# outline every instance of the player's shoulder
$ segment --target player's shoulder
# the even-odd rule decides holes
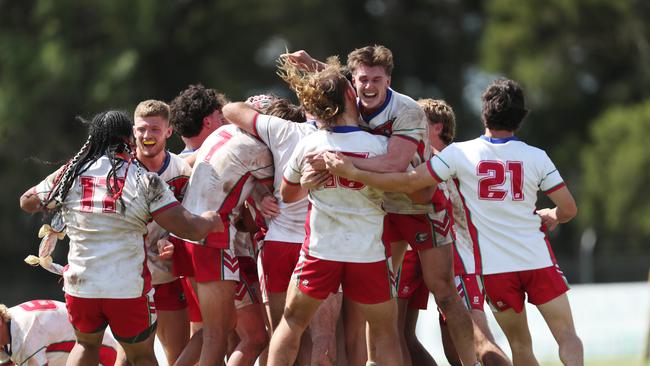
[[[415,108],[422,109],[419,105],[414,99],[407,95],[396,91],[392,89],[389,89],[390,93],[391,101],[394,104],[403,108]]]

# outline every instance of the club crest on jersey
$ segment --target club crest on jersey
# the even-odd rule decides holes
[[[429,234],[424,232],[417,232],[415,235],[415,241],[418,243],[422,243],[429,239]]]
[[[372,130],[372,134],[378,135],[382,135],[388,137],[392,136],[393,129],[392,127],[394,122],[396,118],[392,118]]]

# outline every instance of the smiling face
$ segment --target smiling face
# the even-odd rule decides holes
[[[137,157],[152,158],[164,152],[166,145],[166,140],[171,136],[172,130],[167,119],[160,116],[151,116],[147,117],[136,117],[134,122],[134,134],[136,142],[137,152]]]
[[[379,108],[384,103],[391,80],[390,76],[386,72],[384,67],[380,66],[372,66],[360,65],[354,69],[352,76],[352,80],[364,114],[373,112]]]

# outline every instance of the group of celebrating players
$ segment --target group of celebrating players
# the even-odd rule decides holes
[[[455,118],[452,108],[442,100],[415,100],[390,88],[394,56],[386,47],[375,45],[352,50],[344,67],[335,56],[322,63],[302,50],[280,56],[277,73],[295,94],[301,105],[270,95],[253,96],[244,102],[228,102],[222,93],[193,84],[168,104],[150,99],[137,105],[133,120],[121,111],[102,112],[89,121],[89,138],[72,159],[20,197],[23,210],[61,216],[70,240],[68,263],[63,273],[66,304],[43,300],[0,309],[0,345],[15,364],[57,364],[48,355],[58,353],[44,340],[28,351],[26,332],[37,325],[36,314],[58,311],[74,327],[74,343],[67,358],[67,364],[157,364],[152,344],[157,334],[170,365],[297,365],[436,365],[414,334],[419,310],[427,308],[428,294],[432,293],[439,311],[445,355],[452,365],[537,365],[526,320],[525,297],[540,310],[558,344],[560,359],[566,365],[582,365],[583,349],[574,327],[567,295],[568,287],[545,234],[578,213],[574,199],[546,153],[519,140],[514,134],[528,112],[521,87],[510,79],[492,81],[482,95],[483,136],[455,144]],[[487,325],[483,305],[487,300],[512,349],[512,362],[497,345]],[[166,141],[175,130],[187,146],[178,156],[166,150]],[[537,192],[546,194],[556,207],[536,209]],[[106,347],[117,351],[106,360]],[[115,338],[105,336],[107,325]]]

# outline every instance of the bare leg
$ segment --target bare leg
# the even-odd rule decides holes
[[[397,301],[398,313],[397,320],[398,332],[400,341],[400,345],[402,356],[402,361],[404,366],[410,366],[414,364],[411,357],[410,350],[407,343],[407,339],[405,329],[408,304],[408,299],[402,299],[398,298]]]
[[[453,255],[451,245],[444,246],[418,251],[420,258],[425,283],[434,296],[438,306],[445,314],[449,328],[450,334],[462,363],[466,366],[476,364],[477,360],[476,352],[474,345],[473,325],[468,311],[462,303],[453,280]]]
[[[571,366],[584,364],[583,358],[584,352],[582,343],[576,333],[567,294],[565,293],[546,303],[537,306],[553,335],[559,347],[559,355],[563,364]]]
[[[437,365],[434,359],[419,341],[416,335],[416,327],[419,314],[419,310],[410,308],[407,307],[405,319],[404,336],[406,340],[406,344],[412,361],[412,366],[437,366]],[[404,365],[408,366],[409,364]]]
[[[512,363],[501,348],[497,345],[488,325],[486,314],[482,311],[478,310],[472,310],[470,312],[474,326],[475,344],[481,361],[483,365],[492,366],[512,366]]]
[[[532,341],[527,322],[526,310],[525,306],[521,313],[517,313],[511,308],[500,312],[494,313],[495,318],[507,337],[512,353],[512,360],[515,365],[529,365],[536,366],[538,363],[533,353],[532,346]]]
[[[120,345],[123,347],[130,365],[135,366],[142,366],[159,365],[155,356],[154,349],[155,332],[151,332],[153,333],[144,341],[132,344],[120,342]]]
[[[315,314],[309,327],[312,341],[312,348],[310,365],[321,366],[331,366],[335,364],[337,358],[336,339],[336,327],[341,309],[342,293],[331,294],[325,301],[324,301]]]
[[[293,365],[299,349],[301,336],[307,327],[322,301],[313,298],[303,293],[295,286],[290,286],[288,293],[287,304],[281,321],[274,333],[270,342],[268,364],[270,366],[288,366]]]
[[[234,350],[228,360],[228,366],[243,365],[247,365],[252,366],[261,352],[266,346],[268,342],[268,335],[265,328],[263,314],[263,307],[259,304],[252,304],[237,310],[237,324],[235,329],[239,339]]]
[[[83,333],[75,330],[76,342],[67,360],[66,365],[70,366],[77,365],[99,365],[99,353],[103,338],[104,330],[96,333]]]
[[[368,352],[366,346],[366,322],[357,304],[343,297],[343,316],[346,351],[346,357],[349,365],[365,365],[368,358]]]
[[[374,341],[376,356],[375,362],[379,365],[402,365],[402,358],[400,350],[397,328],[397,305],[395,299],[391,299],[383,303],[370,305],[357,303],[364,317],[368,323],[369,333]]]
[[[200,366],[212,366],[220,363],[224,359],[226,352],[228,334],[234,329],[236,321],[236,317],[234,305],[234,295],[236,282],[232,281],[212,281],[208,282],[198,283],[198,294],[202,317],[204,321],[203,332],[203,341],[199,363]]]
[[[189,321],[186,309],[174,311],[166,311],[158,310],[158,325],[156,333],[163,347],[169,365],[173,365],[185,347],[189,340]]]

